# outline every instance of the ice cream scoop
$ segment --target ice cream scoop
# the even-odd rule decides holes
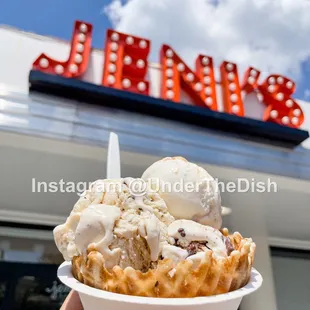
[[[194,220],[202,224],[211,226],[219,230],[222,224],[221,209],[221,199],[217,183],[209,173],[204,169],[193,163],[192,163],[181,157],[168,157],[156,162],[146,169],[141,178],[151,183],[166,203],[170,214],[177,218],[182,219]]]
[[[93,183],[88,191],[81,196],[64,224],[57,226],[54,230],[55,243],[66,260],[71,260],[76,256],[85,255],[90,251],[95,251],[101,254],[106,268],[110,270],[117,265],[125,268],[130,266],[137,270],[145,271],[157,264],[161,257],[170,258],[176,263],[201,252],[211,251],[217,256],[223,257],[227,255],[225,240],[220,231],[209,226],[205,226],[190,220],[177,220],[169,213],[165,202],[160,195],[149,188],[142,194],[136,195],[131,191],[130,184],[138,179],[127,178],[116,180],[99,180]],[[198,255],[195,259],[199,261],[203,256]]]
[[[225,243],[226,239],[219,230],[213,228],[209,226],[203,225],[190,220],[177,220],[169,225],[168,230],[168,236],[173,238],[178,241],[176,243],[187,250],[189,254],[188,256],[195,254],[201,250],[203,251],[210,250],[218,257],[223,257],[227,256],[227,248]]]
[[[89,249],[94,249],[100,253],[105,261],[106,268],[110,269],[117,265],[123,268],[130,266],[138,270],[146,270],[150,267],[152,263],[158,260],[161,250],[161,245],[168,240],[168,226],[174,219],[168,212],[166,205],[162,198],[156,193],[146,190],[146,193],[141,196],[134,196],[128,185],[134,179],[130,178],[115,180],[99,180],[93,183],[88,191],[83,194],[78,201],[64,224],[58,225],[54,230],[54,236],[56,245],[66,260],[70,260],[75,256],[84,255]]]

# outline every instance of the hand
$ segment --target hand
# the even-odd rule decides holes
[[[76,292],[72,290],[68,295],[63,304],[60,310],[83,310],[83,307],[81,303],[80,298],[77,292]]]

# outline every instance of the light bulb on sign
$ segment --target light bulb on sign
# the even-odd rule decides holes
[[[209,85],[211,82],[211,78],[209,76],[205,76],[203,79],[204,83],[207,85]]]
[[[202,90],[202,86],[201,83],[196,83],[195,86],[195,90],[197,91],[201,91]]]
[[[167,69],[166,72],[166,76],[169,78],[173,77],[173,70],[171,69]]]
[[[278,112],[276,110],[272,110],[270,113],[270,117],[274,119],[278,117]]]
[[[45,68],[47,68],[49,66],[49,62],[46,58],[42,58],[39,63],[40,67]]]
[[[188,73],[186,77],[189,82],[192,82],[194,79],[194,75],[192,73]]]
[[[126,38],[126,43],[129,45],[131,45],[135,42],[134,41],[133,37],[130,36]]]
[[[212,106],[213,102],[212,98],[210,97],[209,97],[205,99],[205,102],[207,106]]]
[[[128,79],[124,79],[122,82],[123,87],[127,89],[128,88],[131,86],[131,81]]]
[[[86,33],[88,29],[87,25],[83,23],[83,24],[80,25],[79,29],[82,33]]]
[[[118,50],[118,44],[116,42],[112,42],[110,46],[111,51],[115,51],[114,52]]]
[[[141,92],[145,91],[146,87],[145,83],[143,82],[139,82],[137,86],[138,90]]]
[[[167,98],[169,99],[173,99],[174,97],[174,92],[172,90],[168,90],[166,94],[167,94]]]
[[[78,53],[82,53],[84,50],[84,45],[80,43],[78,44],[77,45],[76,49]]]
[[[239,97],[235,94],[233,94],[230,96],[230,100],[235,103],[237,102],[238,98]]]
[[[183,72],[185,68],[185,67],[183,63],[179,63],[177,66],[177,68],[179,72]]]
[[[278,93],[276,96],[276,98],[280,101],[282,101],[284,97],[283,93]]]
[[[278,77],[277,80],[278,85],[279,84],[283,84],[284,80],[283,77]]]
[[[115,83],[115,77],[113,75],[109,75],[107,78],[108,83],[111,85]]]
[[[112,32],[111,39],[113,41],[118,41],[119,39],[119,34],[115,32],[113,34]]]
[[[166,66],[168,67],[172,67],[173,65],[173,60],[170,58],[169,57],[166,61]]]
[[[226,68],[228,71],[232,71],[234,69],[234,65],[232,63],[228,63],[226,64]]]
[[[202,64],[205,65],[209,65],[210,62],[208,57],[203,57],[202,60]]]
[[[86,39],[86,38],[85,34],[81,33],[78,35],[78,41],[84,43]]]
[[[233,105],[232,108],[232,113],[237,114],[239,111],[239,106],[237,105]]]
[[[166,52],[166,56],[171,58],[172,56],[173,58],[173,51],[170,49],[169,48]]]
[[[141,40],[139,43],[139,47],[143,49],[147,47],[147,42],[145,40]]]
[[[230,83],[228,88],[229,88],[230,91],[234,92],[236,89],[236,84],[234,83]]]
[[[210,69],[209,67],[205,67],[203,68],[203,72],[205,75],[209,75],[211,70]]]
[[[115,64],[110,63],[108,67],[108,71],[111,73],[115,73],[116,72],[116,68]]]
[[[70,73],[76,73],[78,70],[78,66],[75,64],[71,64],[69,68]]]
[[[127,55],[127,56],[124,57],[124,63],[125,65],[129,65],[133,62],[132,61],[131,57]]]
[[[289,99],[288,99],[285,104],[287,105],[285,106],[289,108],[293,107],[294,103],[293,100]]]
[[[289,117],[288,116],[284,116],[281,121],[282,121],[283,124],[287,125],[289,122]]]
[[[79,64],[81,63],[83,59],[82,55],[78,54],[76,54],[74,60],[75,58],[75,62]]]
[[[235,77],[235,74],[233,72],[229,72],[231,73],[228,73],[227,77],[229,81],[234,81]]]
[[[248,79],[248,83],[252,85],[253,83],[254,85],[255,80],[256,79],[252,76],[251,75]]]
[[[206,87],[205,90],[205,94],[207,95],[211,95],[212,93],[212,88],[210,87]]]
[[[62,74],[64,71],[64,67],[61,65],[57,65],[55,68],[55,72],[58,74]]]
[[[111,53],[109,57],[109,58],[111,62],[115,62],[117,59],[117,54],[115,53]]]
[[[293,125],[297,125],[299,123],[299,119],[297,117],[293,117],[291,121]]]
[[[172,79],[168,79],[166,82],[167,89],[168,88],[172,88],[174,84],[174,83]]]
[[[293,87],[293,83],[290,81],[289,80],[286,84],[286,86],[289,90],[290,89]]]
[[[136,64],[137,67],[141,69],[144,68],[145,64],[145,62],[141,59],[139,59]]]
[[[250,71],[250,75],[253,77],[256,77],[257,75],[257,71],[253,69]]]

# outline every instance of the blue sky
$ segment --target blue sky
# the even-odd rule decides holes
[[[102,48],[104,43],[105,33],[106,29],[113,27],[107,17],[102,11],[103,7],[111,2],[111,0],[43,0],[2,0],[0,6],[0,24],[6,24],[23,30],[37,33],[43,35],[47,35],[69,40],[71,36],[73,24],[76,19],[86,20],[94,25],[93,42],[93,46],[97,48]],[[306,98],[305,97],[306,89],[310,88],[310,62],[302,64],[302,79],[297,84],[297,90],[295,94],[296,98],[304,99],[310,99],[310,90]]]
[[[73,24],[76,19],[84,20],[94,25],[93,42],[93,47],[102,48],[106,29],[112,26],[111,25],[106,15],[102,14],[102,8],[111,1],[107,0],[23,0],[1,0],[0,9],[0,24],[6,24],[26,31],[30,31],[39,34],[52,36],[67,40],[71,39]]]

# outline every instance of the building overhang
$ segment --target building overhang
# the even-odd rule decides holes
[[[71,79],[32,70],[29,76],[30,90],[49,94],[80,101],[86,103],[132,112],[152,116],[202,127],[202,130],[209,129],[231,137],[282,147],[293,148],[299,145],[304,141],[309,138],[309,133],[306,131],[246,117],[240,117],[230,114],[214,111],[196,106],[179,103],[148,96],[133,93],[93,84],[75,79]]]

